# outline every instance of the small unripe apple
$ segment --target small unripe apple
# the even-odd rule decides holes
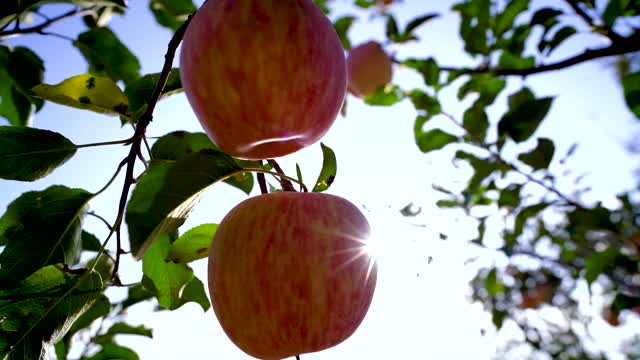
[[[390,58],[379,43],[374,41],[369,41],[352,48],[349,52],[347,58],[348,87],[351,93],[357,97],[363,98],[371,94],[378,88],[391,82],[392,78],[392,62]]]
[[[346,90],[346,68],[343,50],[338,36],[331,23],[318,7],[310,0],[207,0],[195,14],[185,34],[180,57],[180,71],[183,88],[196,116],[209,137],[227,154],[241,158],[254,160],[278,157],[292,153],[319,140],[329,129],[335,120],[343,102]]]
[[[208,272],[208,285],[214,311],[225,333],[241,350],[254,357],[267,360],[282,359],[300,354],[320,351],[335,346],[352,335],[365,317],[371,302],[377,280],[377,267],[365,250],[366,240],[370,233],[369,223],[357,207],[341,197],[317,193],[277,192],[249,198],[232,209],[221,222],[213,239],[209,255]]]

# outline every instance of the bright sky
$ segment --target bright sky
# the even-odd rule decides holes
[[[473,268],[462,263],[473,254],[466,242],[475,235],[475,224],[440,211],[434,205],[439,195],[430,189],[433,183],[456,189],[462,187],[469,174],[468,169],[454,167],[450,161],[454,149],[447,149],[432,155],[422,155],[414,143],[412,130],[415,113],[411,104],[405,102],[390,108],[368,107],[350,96],[347,119],[340,117],[322,141],[335,150],[338,161],[338,175],[330,191],[366,208],[379,246],[379,279],[372,306],[362,325],[352,337],[335,348],[316,354],[302,355],[303,359],[477,359],[486,359],[494,352],[497,342],[488,314],[483,313],[480,305],[468,304],[468,280],[474,275]],[[581,143],[569,166],[577,173],[591,171],[587,180],[594,189],[587,199],[603,199],[611,203],[614,193],[634,185],[630,170],[638,164],[625,152],[624,143],[638,126],[623,102],[619,86],[603,62],[577,66],[569,70],[532,77],[525,82],[540,96],[557,95],[551,112],[536,135],[553,137],[559,157],[575,140]],[[127,319],[133,325],[141,324],[154,329],[154,339],[120,336],[118,341],[135,349],[142,359],[251,359],[227,340],[211,310],[206,313],[196,304],[190,303],[178,310],[153,313],[151,302],[133,308]],[[423,41],[395,49],[398,58],[434,56],[441,65],[469,65],[458,36],[457,16],[448,12],[452,1],[406,0],[394,8],[399,24],[425,12],[442,12],[445,16],[426,25],[419,32]],[[127,151],[125,147],[82,149],[70,161],[47,178],[31,183],[0,181],[0,209],[4,207],[23,192],[59,184],[95,191],[103,186]],[[143,74],[160,71],[171,32],[156,25],[145,1],[131,1],[127,17],[115,17],[111,27],[141,60]],[[33,126],[60,132],[78,144],[124,139],[131,135],[130,128],[120,129],[119,120],[48,103],[35,119]],[[10,40],[10,45],[28,45],[45,60],[47,83],[54,83],[87,70],[78,51],[66,41],[53,37],[29,36]],[[160,136],[173,130],[202,131],[182,94],[159,103],[147,135]],[[210,190],[184,226],[183,231],[202,223],[219,222],[226,213],[247,196],[223,183]],[[299,163],[306,181],[315,179],[322,164],[320,145],[317,144],[278,161],[288,173],[295,174],[295,164]],[[353,45],[371,38],[383,40],[384,24],[378,19],[369,19],[365,13],[344,8],[349,1],[339,1],[337,14],[355,13],[362,17],[350,33]],[[111,221],[115,218],[121,186],[120,180],[91,204],[91,208]],[[553,59],[565,58],[588,46],[603,45],[603,41],[591,35],[578,35],[554,53]],[[459,118],[473,99],[458,103],[453,88],[443,93],[443,109]],[[124,284],[140,281],[141,264],[126,261],[120,266]],[[408,70],[396,69],[394,80],[404,88],[421,87],[421,80]],[[81,22],[74,20],[59,24],[51,30],[73,37],[84,29]],[[397,211],[410,202],[424,207],[418,218],[404,218]],[[102,224],[89,217],[84,227],[103,240],[107,233]],[[505,98],[500,96],[490,113],[493,123],[504,111]],[[206,283],[206,259],[193,264],[197,276]],[[454,131],[443,119],[435,119],[432,124]],[[523,81],[514,79],[505,93],[513,92]],[[113,289],[109,292],[116,298],[126,295],[122,289]],[[477,264],[490,265],[493,259],[486,254]],[[449,241],[439,240],[439,233],[449,234]],[[566,193],[571,191],[571,182],[565,182]],[[66,7],[49,7],[63,12]],[[535,141],[523,147],[533,148]],[[544,2],[532,1],[533,7]]]

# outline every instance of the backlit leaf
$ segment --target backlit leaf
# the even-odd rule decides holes
[[[0,292],[0,316],[3,320],[0,335],[0,356],[4,357],[10,351],[12,359],[35,359],[48,358],[47,353],[51,345],[59,341],[67,332],[75,320],[90,308],[95,301],[100,297],[103,290],[102,280],[97,273],[71,274],[64,271],[61,265],[51,265],[38,270],[27,278],[11,286],[3,286]]]
[[[181,160],[190,154],[204,150],[221,151],[210,139],[205,133],[192,133],[184,131],[174,131],[163,136],[154,143],[151,150],[151,155],[153,159],[160,160]],[[239,189],[248,195],[253,188],[254,182],[253,175],[248,171],[243,173],[238,173],[225,179],[224,182]],[[246,167],[259,168],[258,162],[237,159],[233,158],[240,167]]]
[[[590,284],[597,279],[597,277],[613,264],[615,260],[620,254],[619,249],[615,246],[609,246],[603,251],[597,252],[590,256],[585,260],[585,267],[586,271],[585,276],[585,280]]]
[[[356,19],[354,16],[345,16],[338,19],[334,22],[334,28],[338,35],[344,49],[349,50],[351,49],[351,45],[350,41],[348,37],[348,31]]]
[[[202,224],[191,229],[184,233],[175,241],[171,245],[168,257],[168,259],[176,263],[187,263],[207,257],[208,255],[212,240],[218,226],[217,224]]]
[[[530,138],[535,132],[542,121],[546,116],[551,106],[553,100],[552,96],[538,99],[526,101],[520,104],[503,115],[498,125],[498,136],[507,135],[516,142],[523,142]]]
[[[81,230],[82,220],[87,203],[94,195],[82,189],[73,189],[57,185],[50,187],[43,191],[33,191],[24,193],[9,205],[5,214],[0,219],[0,242],[6,246],[0,256],[0,285],[12,284],[26,278],[44,266],[59,263],[64,263],[71,266],[78,263],[81,247]]]
[[[0,126],[0,178],[9,180],[32,181],[45,177],[72,157],[76,151],[75,145],[61,134],[52,131],[23,127]]]
[[[335,154],[332,149],[322,143],[321,142],[321,146],[323,154],[323,164],[322,168],[312,192],[322,192],[328,189],[331,185],[335,179],[337,171],[337,162]]]
[[[30,126],[33,111],[41,109],[43,105],[43,100],[31,97],[30,89],[34,86],[42,82],[44,75],[44,63],[38,56],[29,49],[24,47],[16,47],[12,49],[4,46],[0,46],[0,116],[6,118],[12,126]]]
[[[104,75],[109,77],[114,81],[122,80],[126,85],[139,78],[140,64],[137,58],[117,37],[109,28],[103,27],[98,28],[94,28],[80,34],[74,44],[78,48],[89,64],[89,73],[96,75]]]
[[[380,87],[373,93],[368,95],[364,98],[364,102],[369,105],[376,106],[391,106],[401,101],[404,97],[402,92],[397,85],[388,84]]]
[[[421,151],[425,153],[443,148],[445,146],[451,143],[454,143],[458,141],[458,137],[445,132],[439,129],[433,129],[426,132],[416,135],[416,142]]]
[[[555,151],[555,147],[554,143],[550,139],[544,138],[539,138],[536,148],[527,153],[520,154],[518,157],[519,160],[532,167],[534,170],[547,169],[552,160]]]
[[[152,95],[155,88],[160,77],[160,73],[154,73],[145,75],[133,81],[126,86],[124,92],[129,101],[129,111],[133,113],[141,109],[148,101]],[[173,68],[169,74],[167,81],[162,91],[160,99],[182,92],[182,87],[179,70],[178,68]]]
[[[187,20],[188,16],[196,12],[197,9],[192,0],[151,0],[149,4],[150,9],[154,15],[157,22],[161,25],[175,31]]]
[[[125,219],[128,226],[131,251],[134,257],[141,258],[153,241],[161,235],[172,232],[182,225],[208,187],[230,176],[241,172],[242,168],[229,156],[221,152],[207,149],[192,153],[177,161],[153,160],[144,174],[138,181],[127,207]]]
[[[475,140],[482,142],[484,141],[486,136],[487,130],[489,126],[489,121],[486,113],[483,107],[476,104],[465,111],[463,117],[463,126]]]
[[[624,95],[627,105],[636,118],[640,119],[640,72],[636,72],[627,75],[623,78],[622,83],[624,91]]]
[[[34,96],[63,105],[110,115],[123,115],[127,114],[128,106],[129,102],[126,96],[118,86],[109,77],[101,77],[88,74],[82,74],[67,79],[56,85],[41,84],[36,86],[32,89]]]
[[[180,294],[185,285],[191,281],[193,277],[193,270],[185,264],[181,263],[175,263],[169,259],[169,253],[171,245],[170,238],[166,235],[161,235],[150,246],[143,259],[143,274],[152,281],[157,293],[156,295],[159,305],[166,309],[173,309],[178,307],[180,303]]]

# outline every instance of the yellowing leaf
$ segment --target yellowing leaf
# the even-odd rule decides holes
[[[67,79],[56,85],[40,84],[32,88],[33,95],[59,104],[106,114],[117,115],[127,115],[127,111],[129,103],[127,97],[117,85],[109,77],[100,77],[89,74],[82,74]]]

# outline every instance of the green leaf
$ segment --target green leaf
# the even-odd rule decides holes
[[[629,108],[634,115],[640,120],[640,71],[626,75],[623,79],[622,82],[624,93],[625,100]]]
[[[525,103],[531,101],[535,100],[535,96],[533,92],[527,87],[522,87],[520,90],[512,94],[508,98],[508,104],[510,111]]]
[[[504,322],[504,319],[507,318],[508,314],[506,311],[500,310],[495,310],[495,308],[492,312],[492,321],[495,326],[498,330],[501,329],[502,326]]]
[[[205,313],[211,306],[204,285],[201,280],[194,276],[193,278],[184,288],[181,295],[178,307],[180,307],[185,304],[189,302],[193,302],[201,306]]]
[[[460,202],[454,199],[450,199],[446,200],[439,200],[436,202],[436,206],[438,206],[440,208],[454,208],[462,206],[462,204],[460,204]]]
[[[416,70],[422,75],[424,81],[427,86],[432,86],[438,88],[439,86],[440,69],[436,62],[433,58],[429,58],[425,60],[417,59],[408,59],[403,62],[403,65]]]
[[[67,106],[109,115],[126,115],[128,108],[128,100],[126,96],[118,86],[109,77],[101,77],[88,74],[82,74],[66,79],[57,85],[40,84],[34,87],[32,90],[34,96],[56,103]]]
[[[498,201],[498,207],[506,207],[515,208],[519,206],[521,201],[520,193],[522,188],[522,184],[509,184],[508,186],[500,191],[500,195]]]
[[[87,358],[83,358],[80,360],[112,360],[116,359],[121,360],[139,360],[139,357],[136,352],[129,348],[112,343],[107,343],[109,344],[104,344],[101,350],[92,356]]]
[[[111,304],[108,298],[102,293],[97,299],[87,310],[74,321],[66,334],[55,346],[56,354],[59,360],[66,359],[68,351],[71,346],[73,337],[76,333],[89,327],[96,320],[107,315],[111,309]]]
[[[77,319],[71,326],[63,340],[70,347],[72,336],[79,331],[88,328],[96,320],[107,315],[111,309],[111,304],[108,298],[102,293],[91,306],[80,316]]]
[[[194,277],[192,269],[185,264],[172,262],[169,258],[169,254],[171,246],[171,242],[168,235],[161,235],[150,246],[143,259],[143,274],[151,280],[156,290],[156,295],[159,305],[166,309],[174,309],[180,306],[180,294],[182,290]]]
[[[368,95],[364,98],[364,102],[369,105],[376,106],[391,106],[401,101],[404,97],[402,92],[397,85],[388,84],[380,87],[373,93]]]
[[[83,250],[87,251],[91,251],[95,252],[99,251],[102,245],[98,238],[94,235],[88,232],[83,230],[81,234],[81,242]]]
[[[126,86],[124,93],[129,101],[129,111],[132,113],[139,111],[147,102],[151,97],[160,78],[160,73],[154,73],[145,75],[133,81]],[[162,91],[160,99],[182,92],[182,87],[179,70],[178,68],[173,68],[169,74],[166,84]]]
[[[508,30],[512,28],[516,17],[528,9],[529,0],[514,0],[508,2],[504,10],[496,16],[496,20],[493,29],[495,36],[499,38]]]
[[[481,105],[476,102],[474,105],[466,110],[463,116],[463,127],[467,130],[470,135],[479,141],[483,142],[485,140],[488,127],[489,127],[489,121],[486,113],[484,109]]]
[[[335,154],[333,150],[321,142],[321,146],[323,154],[323,164],[322,168],[312,192],[322,192],[327,190],[331,185],[335,179],[337,171],[337,162]]]
[[[10,358],[19,359],[40,359],[41,354],[46,358],[49,347],[60,340],[68,331],[72,323],[88,309],[100,297],[103,290],[102,280],[98,274],[94,272],[81,275],[65,273],[61,265],[52,265],[40,269],[27,278],[11,286],[3,286],[0,292],[0,316],[3,320],[0,335],[0,356],[4,357],[11,351]]]
[[[395,19],[392,14],[387,14],[387,20],[385,30],[386,38],[392,41],[395,41],[399,36],[399,31],[396,20]]]
[[[221,151],[210,139],[205,133],[191,133],[183,131],[174,131],[163,136],[154,143],[151,150],[151,155],[152,159],[161,160],[181,160],[190,154],[204,150]],[[253,175],[249,172],[238,173],[224,180],[224,182],[241,190],[248,195],[253,188],[254,182]],[[258,168],[259,164],[256,162],[237,159],[233,159],[238,163],[240,167],[251,167]]]
[[[499,68],[504,69],[527,69],[535,67],[535,58],[531,56],[527,57],[522,57],[518,55],[515,55],[510,52],[506,50],[503,50],[498,63]]]
[[[542,25],[548,30],[553,24],[557,23],[556,17],[564,13],[560,10],[552,8],[541,8],[534,13],[530,21],[530,26],[538,25]]]
[[[80,34],[74,44],[78,48],[89,64],[89,72],[95,75],[102,75],[110,77],[114,81],[122,80],[127,85],[135,80],[139,78],[140,64],[137,58],[116,36],[109,28],[102,27],[100,28],[94,28]]]
[[[615,297],[612,304],[612,308],[618,312],[640,306],[640,297],[636,296],[635,297],[626,295],[621,293],[617,293]]]
[[[485,106],[492,104],[501,91],[506,87],[506,80],[500,78],[496,78],[487,74],[473,74],[469,80],[458,89],[458,99],[462,101],[468,94],[476,93],[480,95],[477,101]]]
[[[527,221],[532,218],[538,216],[538,214],[549,206],[549,203],[540,203],[525,207],[526,208],[521,209],[517,216],[516,215],[514,230],[514,240],[522,234]]]
[[[28,181],[34,181],[46,176],[70,159],[77,152],[74,144],[62,135],[52,131],[23,127],[0,126],[0,178],[9,180]]]
[[[112,325],[106,332],[95,337],[94,342],[97,344],[103,344],[112,343],[116,335],[138,335],[150,338],[153,338],[152,330],[142,325],[135,327],[131,325],[124,322],[117,322]]]
[[[555,147],[554,143],[550,139],[544,138],[539,138],[536,148],[531,151],[527,153],[520,154],[518,157],[519,160],[528,165],[532,167],[534,170],[547,169],[552,160],[555,151]]]
[[[431,14],[426,14],[415,18],[409,21],[405,28],[403,36],[408,38],[408,37],[413,34],[411,33],[420,26],[431,20],[438,18],[441,14],[433,13],[429,13]]]
[[[140,284],[135,285],[128,288],[128,293],[127,298],[123,300],[120,304],[121,304],[120,314],[124,313],[128,308],[139,303],[153,298],[155,290],[150,286],[146,286],[145,282],[151,282],[145,276]]]
[[[630,1],[628,0],[608,0],[608,3],[602,15],[602,19],[605,23],[606,27],[611,28],[613,27],[617,18],[623,15],[625,9],[627,5]]]
[[[574,27],[570,26],[564,26],[556,32],[551,40],[545,43],[544,50],[546,50],[546,55],[548,55],[563,42],[571,36],[577,33],[577,31]],[[541,51],[544,49],[540,49]]]
[[[585,270],[586,268],[585,279],[589,285],[593,283],[597,278],[600,274],[607,270],[610,266],[614,264],[615,260],[620,254],[619,249],[615,246],[609,246],[603,251],[597,252],[588,257],[585,261]]]
[[[427,115],[431,116],[436,115],[441,113],[441,106],[437,98],[427,94],[423,91],[419,89],[414,89],[409,93],[409,97],[411,100],[416,110],[423,110]]]
[[[498,136],[509,135],[515,142],[519,143],[527,140],[533,135],[542,121],[546,116],[551,106],[553,100],[552,96],[523,102],[503,115],[498,125]]]
[[[217,224],[202,224],[191,229],[184,233],[175,241],[171,245],[168,257],[168,259],[176,263],[187,263],[207,257],[212,240],[218,226]]]
[[[416,134],[416,142],[419,148],[422,152],[427,153],[431,151],[438,150],[449,144],[454,143],[458,141],[458,137],[447,133],[439,129],[433,129],[426,132],[420,134]]]
[[[59,263],[73,265],[78,263],[81,247],[81,225],[87,203],[95,195],[81,189],[73,189],[57,185],[50,187],[43,191],[33,191],[24,193],[9,205],[5,214],[0,219],[0,243],[7,244],[0,256],[0,286],[16,283],[28,277],[43,266]]]
[[[301,184],[304,183],[303,180],[300,166],[296,162],[296,173],[297,179]]]
[[[38,56],[29,49],[24,47],[17,47],[12,50],[4,46],[0,46],[0,116],[6,118],[12,126],[29,126],[34,108],[38,110],[42,108],[44,102],[40,99],[34,98],[31,95],[30,89],[41,82],[44,77],[44,63]]]
[[[192,153],[177,161],[152,160],[147,170],[139,179],[126,209],[125,219],[128,226],[131,251],[135,258],[141,258],[153,241],[161,235],[175,231],[186,219],[208,187],[224,179],[243,170],[230,156],[218,151],[206,149]]]
[[[485,279],[485,287],[490,297],[494,297],[504,292],[505,286],[499,281],[497,277],[497,273],[494,267],[487,275]]]
[[[150,9],[154,15],[157,23],[174,31],[175,31],[187,20],[188,16],[196,12],[197,9],[192,0],[151,0],[149,4]]]
[[[348,37],[348,31],[356,19],[354,16],[345,16],[337,19],[334,23],[334,28],[338,35],[344,49],[349,50],[351,49],[351,45],[350,41]]]

